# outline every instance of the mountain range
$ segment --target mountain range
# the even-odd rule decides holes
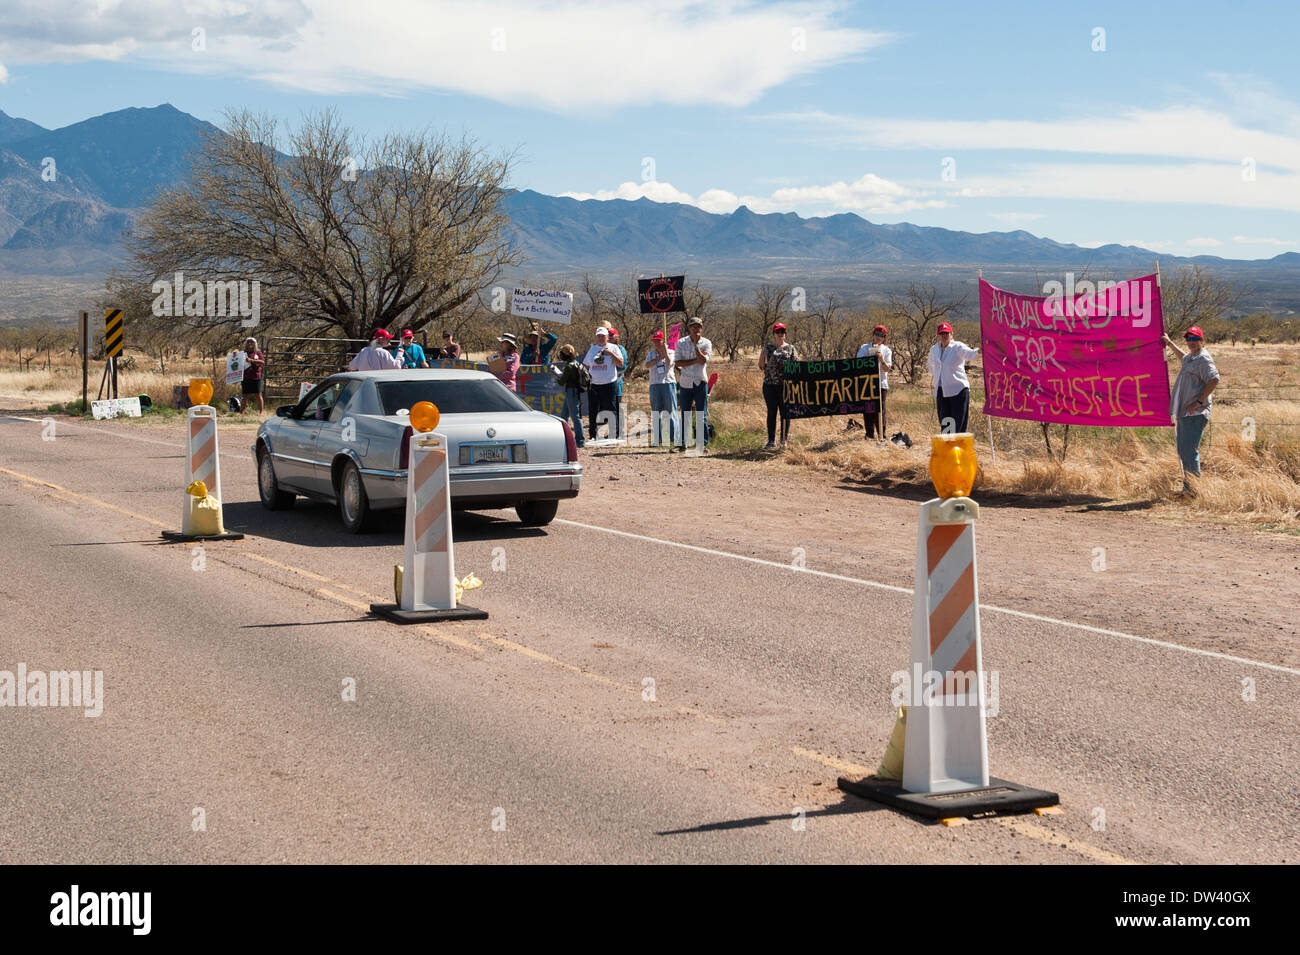
[[[1300,300],[1300,254],[1289,252],[1264,261],[1227,260],[1215,256],[1171,257],[1133,246],[1111,245],[1089,248],[1058,242],[1023,231],[975,233],[901,223],[879,225],[852,213],[806,218],[793,213],[757,214],[744,205],[729,214],[710,213],[689,205],[638,200],[580,200],[546,195],[527,189],[510,193],[505,202],[514,238],[525,250],[527,276],[572,276],[586,271],[609,276],[683,270],[716,287],[795,277],[849,280],[860,274],[903,277],[911,269],[922,275],[981,266],[1005,272],[1057,268],[1116,274],[1149,269],[1156,257],[1170,264],[1200,263],[1295,288]],[[182,182],[188,173],[187,155],[209,134],[221,135],[218,128],[166,104],[153,108],[126,108],[54,130],[0,112],[0,273],[10,276],[35,275],[98,276],[123,257],[122,236],[158,190]]]

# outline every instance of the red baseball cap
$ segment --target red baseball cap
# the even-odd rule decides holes
[[[611,337],[619,335],[618,329],[611,325],[608,328],[608,333]]]
[[[773,332],[782,332],[786,331],[786,326],[782,323],[779,322],[774,324],[773,328]]]
[[[1190,338],[1204,339],[1204,334],[1202,330],[1199,326],[1192,326],[1185,332],[1185,339]]]
[[[937,329],[937,333],[945,333],[943,332],[952,333],[952,328],[951,324],[945,322],[939,324]]]
[[[382,328],[375,331],[373,337],[376,338],[382,338],[389,339],[393,337],[391,333]]]
[[[404,329],[402,333],[402,338],[408,337],[412,337],[415,335],[411,329]]]
[[[873,334],[878,334],[883,337],[887,337],[888,332],[886,327],[882,325],[877,325],[873,330]]]
[[[663,331],[656,331],[651,335],[651,340],[656,341],[662,341],[664,338]]]

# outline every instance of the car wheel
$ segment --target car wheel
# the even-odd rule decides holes
[[[280,510],[292,507],[296,498],[296,494],[279,489],[276,481],[271,454],[263,448],[258,455],[258,483],[260,500],[264,507],[270,510]]]
[[[515,509],[522,524],[526,526],[546,526],[555,518],[558,508],[558,500],[535,500],[533,501],[524,501],[517,504]]]
[[[370,529],[373,513],[369,505],[360,470],[354,462],[349,461],[345,466],[338,486],[338,504],[342,521],[346,529],[352,533],[361,533]]]

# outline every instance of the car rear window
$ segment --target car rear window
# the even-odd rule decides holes
[[[429,401],[436,405],[441,415],[486,412],[513,412],[530,410],[528,405],[496,379],[457,379],[453,380],[410,380],[377,382],[377,391],[384,415],[394,415],[421,401]]]

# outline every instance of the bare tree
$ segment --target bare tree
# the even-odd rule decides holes
[[[907,382],[915,384],[925,372],[927,367],[927,357],[939,323],[966,306],[966,297],[944,299],[934,285],[917,285],[911,282],[905,294],[890,296],[886,309],[894,328],[891,332],[895,371]]]
[[[243,314],[211,314],[212,284],[241,280],[259,282],[264,325],[278,321],[310,322],[319,329],[347,338],[368,338],[373,328],[407,326],[419,331],[467,303],[522,256],[504,234],[508,220],[501,207],[512,162],[510,156],[488,157],[472,140],[452,141],[430,134],[389,134],[374,142],[362,142],[330,112],[310,116],[283,136],[274,119],[241,111],[227,114],[227,131],[211,135],[195,157],[188,182],[161,194],[141,217],[128,244],[134,256],[131,271],[115,278],[118,298],[132,298],[137,308],[145,291],[179,271],[208,288],[206,322],[226,325],[237,335]]]
[[[1193,325],[1213,324],[1224,316],[1241,298],[1241,289],[1234,283],[1216,278],[1199,263],[1162,276],[1161,289],[1161,302],[1167,331],[1180,332]]]

